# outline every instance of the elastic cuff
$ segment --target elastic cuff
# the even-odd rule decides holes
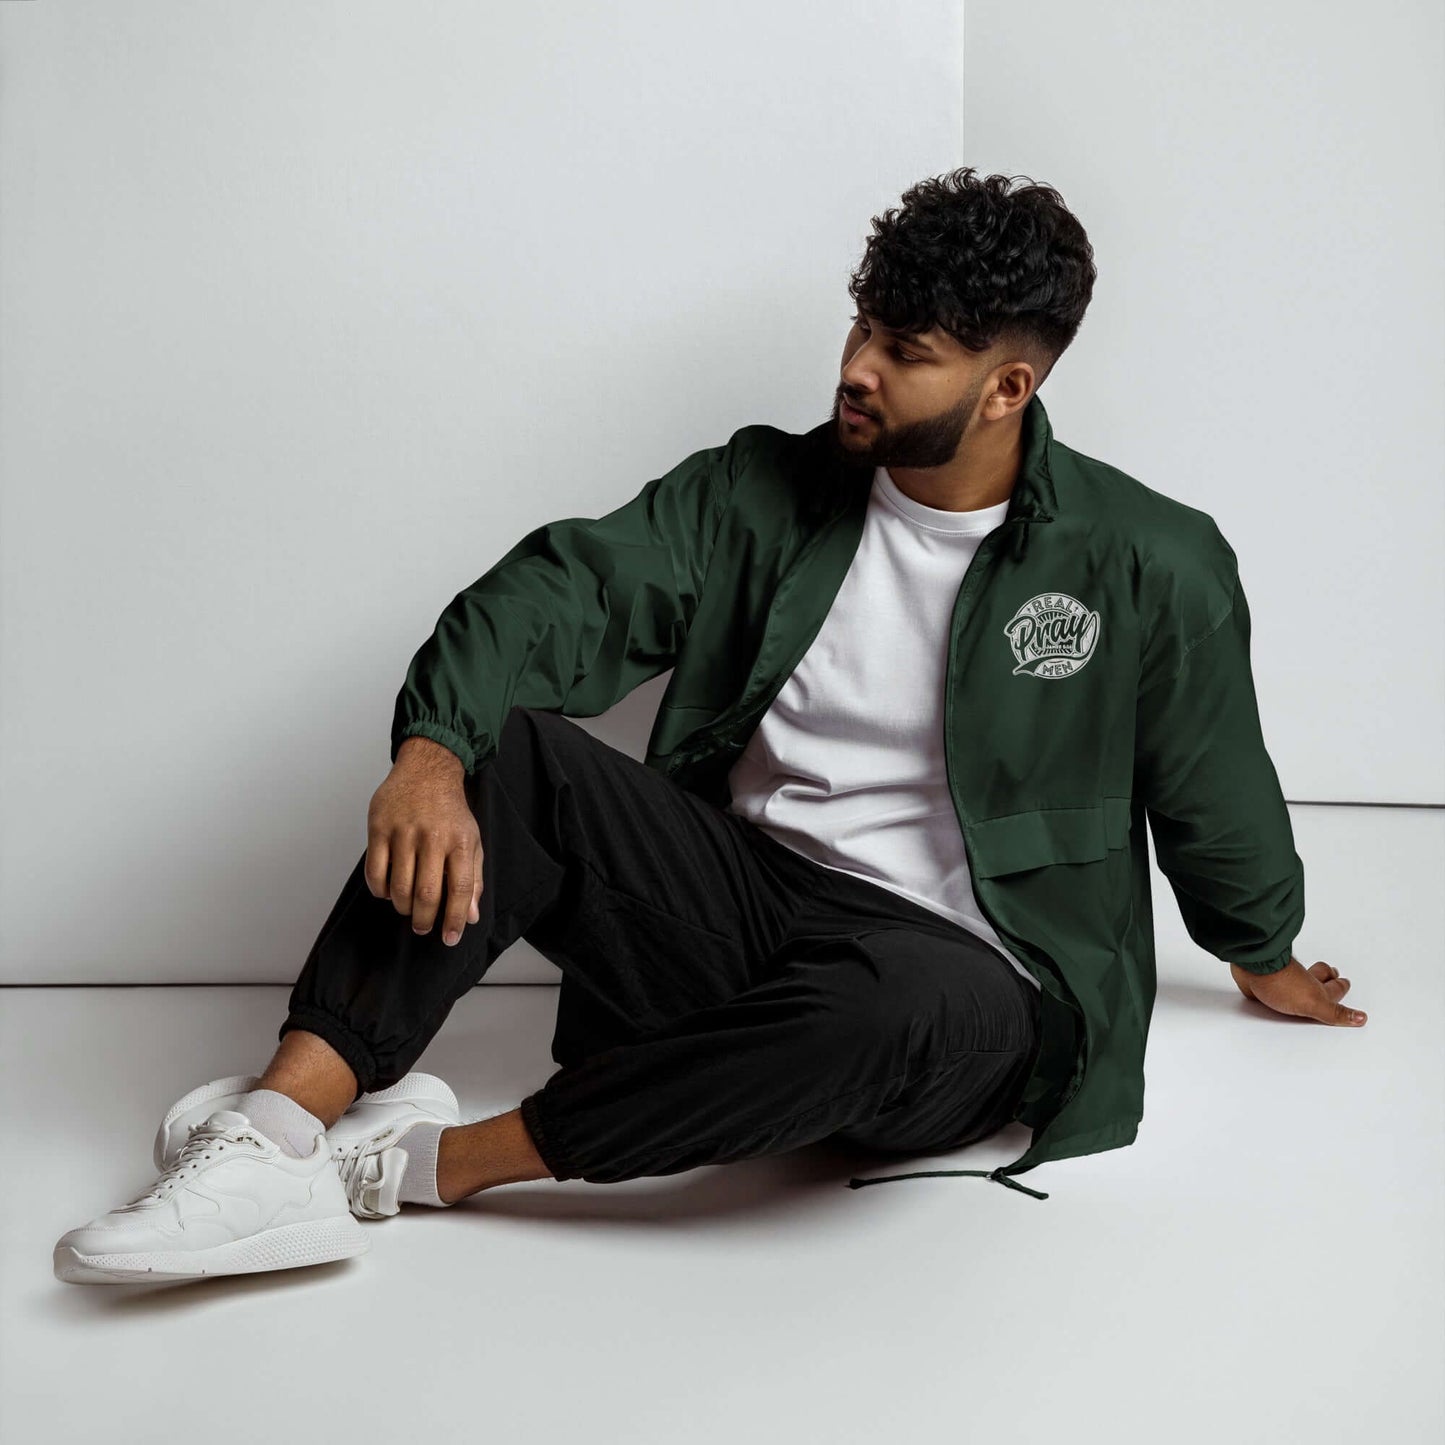
[[[1274,958],[1261,962],[1247,962],[1236,960],[1229,960],[1236,966],[1253,975],[1263,975],[1275,973],[1287,967],[1292,957],[1293,943]]]
[[[467,773],[472,772],[475,754],[467,739],[454,729],[442,723],[427,719],[418,719],[393,732],[391,744],[391,760],[394,765],[402,743],[412,736],[418,736],[442,745],[457,755]]]
[[[369,1046],[347,1026],[333,1015],[311,1006],[293,1006],[278,1031],[278,1041],[290,1029],[299,1028],[317,1035],[332,1047],[351,1068],[357,1079],[357,1095],[373,1092],[378,1081],[377,1065]]]
[[[537,1101],[540,1090],[523,1098],[519,1107],[523,1122],[532,1139],[534,1148],[554,1178],[558,1180],[580,1178],[579,1174],[567,1168],[555,1151],[548,1131],[541,1121]]]

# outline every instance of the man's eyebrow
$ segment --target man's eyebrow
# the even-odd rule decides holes
[[[889,327],[880,323],[878,328],[893,336],[897,339],[935,356],[939,353],[930,343],[922,340],[918,332],[908,332]],[[860,307],[857,313],[865,318],[868,314]]]

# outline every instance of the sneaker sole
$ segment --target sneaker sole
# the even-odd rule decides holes
[[[70,1246],[58,1246],[54,1252],[54,1274],[60,1281],[81,1284],[115,1284],[197,1279],[201,1277],[265,1271],[319,1264],[357,1256],[370,1250],[370,1242],[351,1214],[281,1226],[206,1249],[84,1255]]]

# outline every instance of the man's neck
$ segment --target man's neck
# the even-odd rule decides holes
[[[922,505],[945,511],[973,511],[995,506],[1009,498],[1017,481],[1022,459],[1021,425],[1016,423],[1007,429],[993,428],[996,436],[987,430],[972,438],[954,459],[943,467],[919,469],[887,467],[888,473],[901,492]]]

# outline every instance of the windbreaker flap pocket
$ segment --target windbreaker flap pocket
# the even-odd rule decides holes
[[[1084,863],[1103,859],[1110,849],[1126,845],[1130,826],[1130,798],[1109,796],[1093,804],[1075,807],[1037,809],[981,820],[965,825],[965,834],[975,877],[994,877],[1053,864]]]

